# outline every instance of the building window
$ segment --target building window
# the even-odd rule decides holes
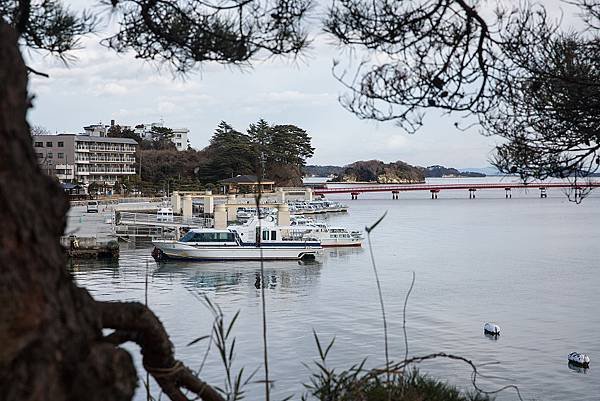
[[[176,147],[180,148],[181,147],[181,143],[179,141],[177,144],[176,142]]]
[[[177,138],[181,138],[181,134],[177,134],[176,136]]]
[[[36,153],[36,156],[39,158],[43,158],[44,157],[43,153]]]
[[[58,159],[64,159],[64,153],[58,153],[57,155]]]
[[[48,152],[47,154],[47,158],[50,159],[54,158],[53,157],[53,153],[52,152]]]
[[[53,143],[49,141],[47,142],[46,143],[46,147],[52,147],[53,145]]]
[[[43,148],[43,142],[35,142],[35,147],[38,147]]]
[[[59,141],[57,145],[59,147],[64,147],[64,142],[60,141]]]

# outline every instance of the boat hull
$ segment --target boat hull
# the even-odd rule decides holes
[[[323,239],[321,245],[323,248],[344,247],[361,247],[363,243],[359,242],[331,242],[323,241]]]
[[[322,253],[321,246],[306,246],[302,247],[298,246],[270,246],[266,245],[261,247],[253,246],[208,246],[196,247],[175,242],[163,241],[156,241],[152,244],[156,247],[153,256],[158,260],[173,259],[207,261],[248,260],[289,260],[312,259]]]

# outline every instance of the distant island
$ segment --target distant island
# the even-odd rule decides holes
[[[418,167],[424,170],[425,177],[432,177],[436,178],[447,177],[486,177],[486,174],[481,172],[467,171],[461,171],[457,169],[453,168],[449,168],[439,165],[435,165],[424,168]]]
[[[344,167],[342,171],[334,175],[331,182],[375,182],[385,184],[412,183],[420,183],[424,182],[425,177],[422,171],[417,167],[413,166],[401,161],[391,163],[387,163],[377,160],[370,160],[368,161],[358,161]]]
[[[323,165],[309,165],[304,167],[304,172],[306,176],[324,177],[330,177],[332,182],[366,182],[389,183],[422,183],[427,178],[458,177],[485,177],[486,173],[475,171],[462,171],[455,168],[450,168],[439,165],[435,165],[427,167],[414,166],[402,161],[387,163],[377,160],[370,160],[368,161],[358,161],[345,166]]]

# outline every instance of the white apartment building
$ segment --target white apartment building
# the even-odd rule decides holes
[[[34,148],[41,167],[45,172],[56,177],[63,182],[79,182],[87,185],[94,182],[112,185],[117,181],[136,173],[134,166],[136,149],[138,144],[135,140],[127,138],[113,138],[83,134],[60,134],[56,135],[33,135]]]
[[[173,132],[173,136],[172,141],[175,145],[178,151],[187,150],[188,146],[188,141],[189,129],[185,128],[171,128]],[[152,136],[151,132],[153,127],[164,127],[164,123],[151,123],[149,124],[140,124],[135,126],[134,130],[142,139],[151,140]]]
[[[187,150],[189,141],[188,140],[189,129],[185,128],[172,128],[174,136],[172,141],[174,142],[177,149],[179,151]]]

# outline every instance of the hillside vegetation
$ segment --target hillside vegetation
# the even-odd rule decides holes
[[[368,161],[357,161],[345,167],[342,173],[336,175],[331,181],[334,182],[373,182],[385,184],[416,183],[420,183],[424,182],[425,177],[422,170],[414,166],[412,166],[402,161],[387,163],[377,160],[370,160]]]

